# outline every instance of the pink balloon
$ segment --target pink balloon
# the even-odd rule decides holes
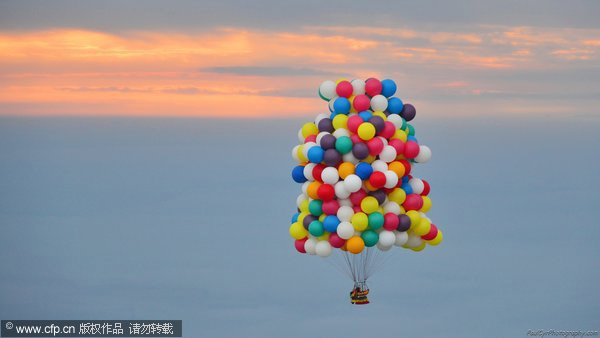
[[[389,141],[389,145],[395,148],[397,154],[402,154],[404,153],[405,145],[403,141],[399,139],[394,139]]]
[[[348,130],[352,132],[353,133],[357,133],[358,128],[364,121],[360,116],[356,115],[355,115],[348,118],[347,123]]]
[[[365,86],[365,90],[366,94],[372,97],[376,95],[382,94],[381,93],[382,89],[382,85],[380,81],[375,78],[371,78],[366,81]]]
[[[396,129],[394,124],[392,123],[393,122],[385,121],[384,125],[384,129],[381,131],[380,136],[385,137],[383,138],[390,139],[393,135],[394,137],[395,131]]]
[[[426,234],[420,237],[423,239],[426,240],[434,240],[437,235],[438,231],[437,227],[433,224],[431,224],[431,227],[429,233]]]
[[[343,239],[338,236],[337,233],[331,233],[330,237],[329,238],[329,242],[333,248],[340,248],[345,244],[346,240]]]
[[[337,84],[336,88],[336,92],[338,96],[347,98],[351,96],[353,91],[353,87],[351,83],[347,81],[342,81]]]
[[[334,199],[335,200],[324,201],[322,205],[322,209],[325,214],[328,215],[336,215],[338,210],[340,206],[338,201]]]
[[[380,138],[376,137],[366,142],[369,150],[369,153],[374,156],[380,154],[384,147],[384,145],[383,141]]]
[[[398,216],[393,213],[386,213],[384,216],[384,222],[383,227],[385,230],[392,231],[397,229],[399,224],[399,220]]]
[[[408,194],[403,204],[403,206],[407,211],[410,210],[419,210],[422,208],[423,204],[423,199],[420,195],[416,194]]]
[[[405,143],[404,150],[404,156],[409,159],[412,159],[418,156],[420,150],[419,145],[419,144],[413,141],[409,141]]]
[[[353,145],[358,143],[362,143],[364,141],[356,134],[354,134],[350,136],[351,141],[352,139]]]
[[[353,107],[354,105],[355,110],[359,112],[364,111],[370,108],[370,100],[368,96],[363,94],[360,94],[355,97],[353,101]]]
[[[349,197],[350,200],[354,206],[359,206],[360,208],[360,204],[362,201],[367,195],[367,193],[362,189],[361,189],[356,192],[351,193]]]

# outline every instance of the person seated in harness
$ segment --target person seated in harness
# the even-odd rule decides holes
[[[355,304],[360,305],[365,304],[369,304],[369,300],[368,300],[367,296],[369,292],[369,289],[364,289],[364,290],[359,286],[358,285],[350,292],[351,304]]]

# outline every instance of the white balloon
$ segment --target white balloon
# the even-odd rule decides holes
[[[296,202],[298,208],[299,208],[302,202],[307,199],[306,195],[302,194],[301,194],[299,195],[298,196]]]
[[[329,118],[330,116],[331,115],[326,113],[322,113],[318,115],[317,116],[314,121],[317,126],[318,126],[318,124],[321,120],[325,118]]]
[[[323,182],[332,185],[336,184],[339,180],[339,175],[338,170],[334,167],[327,167],[322,171],[321,175]]]
[[[405,245],[408,239],[408,233],[405,231],[401,232],[397,231],[395,231],[395,241],[394,245],[398,246],[402,246]]]
[[[357,164],[359,161],[353,154],[351,151],[343,155],[343,161],[345,162],[349,162],[353,164]]]
[[[344,136],[350,137],[350,133],[347,129],[341,128],[335,130],[332,135],[336,137],[337,138]]]
[[[310,163],[306,164],[303,170],[304,175],[307,179],[309,181],[313,181],[315,180],[312,173],[313,173],[313,171],[316,166],[316,164],[314,163]]]
[[[353,226],[350,222],[344,221],[339,224],[337,228],[336,232],[340,238],[344,239],[348,239],[352,237],[354,235],[355,231],[354,227]]]
[[[342,206],[347,206],[351,207],[353,206],[352,202],[348,199],[341,199],[339,200],[338,201],[339,205]]]
[[[329,100],[331,100],[336,94],[336,84],[335,82],[330,80],[325,80],[327,81],[322,82],[319,88],[319,91],[323,97]]]
[[[403,120],[403,118],[397,114],[391,114],[387,117],[387,121],[388,121],[392,122],[395,126],[397,130],[398,129],[402,128]]]
[[[310,183],[311,182],[306,181],[308,182],[304,182],[302,185],[302,190],[305,195],[307,195],[307,189]]]
[[[365,81],[364,81],[360,79],[355,79],[351,81],[351,83],[353,87],[353,94],[354,96],[362,94],[365,94]]]
[[[305,139],[302,134],[302,130],[301,128],[298,132],[298,139],[300,143],[304,143]]]
[[[424,145],[423,145],[419,147],[420,149],[418,154],[416,158],[415,156],[415,161],[419,163],[424,163],[428,162],[431,158],[432,154],[430,148]]]
[[[340,181],[336,183],[335,182],[334,188],[336,197],[339,199],[345,199],[349,197],[350,195],[350,193],[346,188],[344,181]]]
[[[394,232],[385,230],[379,233],[379,244],[380,242],[382,246],[392,246],[394,243],[396,239]]]
[[[331,133],[327,132],[323,131],[323,132],[318,133],[316,137],[316,144],[320,144],[321,139],[324,135],[329,134]]]
[[[298,150],[300,146],[301,145],[299,145],[295,146],[292,150],[292,157],[294,161],[299,162],[300,162],[300,160],[298,156]]]
[[[412,178],[408,182],[412,189],[414,194],[416,194],[420,195],[423,191],[425,186],[422,180],[418,178]]]
[[[350,222],[351,219],[354,214],[354,209],[350,206],[342,206],[337,210],[337,215],[338,219],[342,222]]]
[[[380,160],[389,163],[395,160],[397,155],[396,149],[389,145],[387,145],[383,147],[383,149],[379,155]]]
[[[314,238],[311,238],[307,239],[304,245],[305,252],[311,255],[315,255],[316,254],[316,250],[317,240]]]
[[[305,158],[308,158],[308,152],[312,147],[318,145],[314,142],[308,142],[304,144],[302,151]]]
[[[335,101],[338,97],[337,95],[335,96],[329,101],[328,106],[330,111],[333,112],[334,110],[333,105]]]
[[[406,246],[410,248],[414,248],[420,246],[422,243],[422,238],[419,236],[413,234],[409,234],[406,242],[405,245]]]
[[[363,183],[360,177],[354,174],[350,174],[344,179],[345,187],[346,185],[346,190],[350,192],[351,193],[356,192],[361,189]]]
[[[397,184],[399,179],[397,175],[394,171],[388,170],[384,172],[385,178],[386,176],[386,181],[384,187],[389,189],[394,188]]]
[[[376,95],[371,98],[371,107],[372,111],[384,111],[386,110],[388,105],[388,101],[386,97],[382,95]]]
[[[383,136],[378,136],[378,137],[382,142],[384,145],[384,147],[388,145],[389,144],[386,138],[382,137]]]
[[[399,215],[401,212],[401,208],[396,202],[390,201],[383,205],[384,211],[386,213],[390,213],[390,212],[396,215]]]
[[[332,254],[332,247],[329,242],[325,240],[320,240],[316,245],[315,250],[317,255],[321,257],[326,257]]]
[[[382,251],[386,251],[390,250],[392,246],[390,245],[391,246],[386,246],[382,245],[379,241],[376,245],[378,249],[380,249]]]
[[[374,171],[386,172],[388,169],[388,164],[385,162],[381,160],[375,160],[371,165]]]

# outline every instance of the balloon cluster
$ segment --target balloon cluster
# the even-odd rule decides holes
[[[319,87],[319,96],[329,102],[330,113],[319,114],[314,121],[304,124],[298,134],[300,144],[292,149],[293,159],[299,163],[292,171],[292,177],[295,182],[302,184],[302,192],[297,199],[298,212],[293,215],[289,231],[298,252],[327,257],[336,248],[355,254],[361,253],[366,248],[375,246],[382,251],[388,251],[394,245],[420,252],[427,245],[438,245],[442,240],[442,233],[425,214],[431,208],[430,187],[427,181],[411,176],[412,164],[427,162],[431,156],[431,150],[417,141],[414,127],[409,123],[416,115],[415,107],[394,96],[397,86],[394,80],[369,78],[365,81],[358,79],[352,80],[324,81]]]

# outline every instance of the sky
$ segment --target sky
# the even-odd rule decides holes
[[[600,330],[598,193],[600,189],[600,118],[600,25],[597,19],[600,3],[593,1],[383,1],[376,2],[264,1],[0,1],[0,302],[0,319],[182,319],[184,337],[399,337],[525,337],[529,330]],[[428,214],[444,232],[444,243],[418,252],[394,248],[369,283],[371,304],[363,307],[350,306],[347,296],[353,283],[324,259],[296,253],[288,231],[300,187],[291,180],[291,150],[297,143],[297,130],[327,108],[316,92],[322,80],[373,76],[397,80],[399,97],[417,107],[416,136],[433,150],[432,161],[414,168],[414,174],[430,182],[433,207]]]
[[[320,102],[313,99],[318,86],[324,79],[382,77],[394,78],[402,83],[399,96],[437,115],[520,114],[596,114],[599,96],[597,74],[600,63],[600,26],[595,16],[600,5],[593,1],[459,1],[449,2],[421,1],[417,4],[403,1],[376,2],[368,5],[346,1],[305,1],[297,3],[265,0],[257,2],[235,1],[174,1],[166,5],[160,1],[54,1],[51,6],[39,1],[4,1],[0,3],[0,114],[12,116],[80,116],[200,116],[244,118],[281,116],[285,118],[312,115],[321,109]]]

